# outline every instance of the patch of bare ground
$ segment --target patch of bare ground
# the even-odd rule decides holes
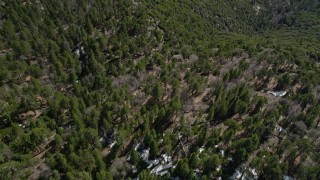
[[[295,94],[299,92],[302,87],[302,85],[300,84],[295,84],[290,90],[291,92]]]
[[[267,98],[268,102],[268,104],[272,105],[279,101],[280,98],[274,96],[265,92],[256,91],[256,94],[259,96]]]
[[[34,150],[32,154],[33,154],[33,157],[36,157],[40,159],[45,155],[45,151],[46,153],[51,147],[49,146],[52,141],[54,141],[54,138],[56,134],[54,131],[53,134],[49,137],[45,138],[43,143],[37,146],[35,150]]]
[[[193,102],[194,104],[198,104],[202,102],[203,98],[209,93],[210,89],[211,88],[205,88],[203,92],[198,96],[194,98]]]
[[[45,142],[38,146],[34,152],[33,153],[33,157],[38,160],[37,164],[31,169],[32,173],[30,175],[27,179],[30,180],[35,180],[41,178],[39,177],[48,178],[52,172],[51,171],[51,170],[45,163],[44,155],[52,148],[48,145],[54,140],[56,133],[53,133],[53,135],[47,138],[46,138]]]
[[[31,175],[26,179],[31,180],[36,180],[42,178],[40,177],[45,178],[49,178],[50,174],[52,174],[51,170],[44,162],[44,161],[43,159],[40,163],[33,167]]]
[[[110,153],[111,149],[112,148],[107,147],[102,150],[102,155],[105,157]]]
[[[130,169],[130,165],[127,161],[126,157],[123,157],[115,159],[111,165],[111,168],[110,168],[113,175],[114,176],[118,178],[116,179],[120,179],[127,176],[127,172],[129,172],[128,170]]]
[[[247,161],[244,164],[248,167],[249,165],[256,156],[257,156],[258,152],[259,152],[263,150],[273,153],[274,153],[274,146],[275,148],[280,141],[280,139],[278,137],[274,136],[275,137],[270,138],[263,144],[261,144],[259,148],[252,153],[251,154]]]
[[[42,114],[42,110],[37,110],[33,111],[28,111],[19,115],[19,120],[22,121],[26,120],[28,118],[33,118],[31,119],[35,120]]]
[[[230,70],[237,66],[240,62],[241,58],[236,57],[232,57],[234,58],[223,59],[219,61],[215,61],[214,64],[214,65],[218,66],[221,65],[220,72],[220,73],[222,76]]]

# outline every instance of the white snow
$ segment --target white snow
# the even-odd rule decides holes
[[[230,178],[230,179],[234,180],[239,179],[242,175],[242,174],[237,168],[235,172]]]
[[[216,168],[216,171],[220,171],[221,167],[221,164],[220,166]]]
[[[281,126],[277,125],[276,125],[275,129],[280,132],[284,130],[283,129]]]
[[[283,179],[286,180],[294,180],[296,179],[292,177],[287,175],[283,175]]]
[[[256,179],[258,177],[258,173],[257,173],[255,168],[249,168],[249,170]]]
[[[137,151],[141,143],[138,143],[134,148],[135,151]]]
[[[230,178],[230,179],[235,180],[239,180],[239,179],[243,180],[250,179],[253,177],[253,179],[258,179],[258,173],[257,173],[255,168],[246,167],[240,168],[242,167],[238,168],[237,168],[235,172]]]
[[[223,158],[225,155],[225,151],[223,150],[221,150],[221,154]]]
[[[157,159],[153,160],[148,160],[146,163],[150,164],[149,165],[147,168],[149,169],[153,166],[157,165],[161,162]]]
[[[205,149],[202,147],[199,149],[199,153],[202,153]]]
[[[271,94],[276,97],[282,97],[286,95],[288,93],[285,91],[267,91],[268,94]]]
[[[168,163],[172,162],[172,157],[168,155],[164,154],[162,154],[161,157],[163,158],[164,162],[164,163]]]
[[[195,173],[199,173],[199,174],[203,172],[203,171],[197,168],[197,169],[194,170]]]
[[[76,57],[80,57],[80,49],[76,49],[75,54],[78,56]]]
[[[140,154],[140,156],[142,159],[142,160],[146,162],[147,160],[148,162],[149,153],[149,149],[145,149],[141,151],[143,152]]]
[[[152,174],[156,174],[157,175],[162,176],[169,173],[169,171],[168,170],[173,167],[172,158],[170,155],[165,154],[161,154],[159,158],[154,160],[149,160],[150,151],[149,147],[148,149],[144,149],[138,152],[138,153],[140,157],[144,162],[148,164],[148,167],[146,168],[150,169]],[[137,150],[139,149],[141,143],[138,143],[135,147],[134,149]]]
[[[116,141],[112,142],[109,146],[111,149],[116,143]]]

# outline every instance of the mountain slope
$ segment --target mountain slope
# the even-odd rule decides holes
[[[319,1],[288,1],[228,0],[186,1],[152,0],[143,1],[111,0],[79,0],[75,1],[49,0],[32,1],[0,0],[0,131],[0,178],[5,179],[119,179],[123,178],[156,179],[168,179],[176,177],[183,179],[213,179],[240,176],[256,179],[281,179],[287,176],[299,179],[318,179],[320,175],[319,167],[320,89],[319,48]]]

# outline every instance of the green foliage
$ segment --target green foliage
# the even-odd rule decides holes
[[[268,153],[262,153],[258,155],[258,156],[254,161],[254,163],[259,171],[261,172],[260,177],[263,178],[282,179],[283,174],[285,174],[287,169],[286,165],[279,162],[279,158],[277,156],[271,155]]]
[[[137,152],[138,151],[132,150],[130,156],[130,161],[133,165],[137,165],[138,164],[140,159],[139,160],[139,156]]]
[[[182,179],[195,179],[195,176],[192,170],[190,169],[188,164],[186,160],[183,160],[179,161],[175,169],[174,170],[174,175]]]
[[[0,6],[0,179],[29,179],[36,175],[35,169],[44,158],[50,173],[42,172],[38,178],[51,179],[93,179],[134,178],[126,167],[120,170],[114,167],[130,153],[130,163],[138,167],[138,179],[160,179],[147,170],[137,151],[132,150],[133,145],[144,140],[144,145],[150,149],[150,159],[155,159],[164,153],[172,155],[176,166],[166,178],[196,179],[194,169],[201,169],[203,179],[226,177],[240,164],[247,163],[255,165],[261,179],[281,179],[283,174],[294,175],[299,179],[316,179],[319,175],[319,155],[317,147],[319,124],[319,72],[320,47],[319,36],[320,10],[319,1],[254,1],[250,0],[182,1],[163,0],[133,1],[124,0],[68,1],[58,0],[36,1],[1,0]],[[272,137],[280,139],[271,148],[274,153],[265,153],[262,148]],[[288,95],[284,97],[273,97],[264,93],[269,90],[286,90]],[[193,150],[202,146],[206,149],[207,157],[195,154]],[[222,151],[226,152],[225,156],[216,155]],[[283,127],[282,131],[276,130],[279,126]],[[111,148],[109,142],[115,142]],[[257,151],[257,157],[251,157]],[[189,158],[180,160],[181,156]],[[217,170],[221,165],[223,170]]]
[[[150,158],[153,159],[157,158],[158,152],[158,147],[156,142],[154,141],[156,140],[152,140],[150,143]]]
[[[191,154],[191,155],[188,162],[190,167],[192,168],[196,168],[199,167],[200,161],[200,160],[196,154],[195,153]]]
[[[157,180],[157,177],[153,175],[150,174],[150,170],[144,170],[139,174],[138,178],[139,176],[139,179],[144,180]]]
[[[220,165],[221,165],[221,161],[219,157],[220,156],[214,155],[211,156],[206,159],[205,158],[204,165],[204,174],[209,175],[209,176],[212,175],[216,175],[217,170]]]

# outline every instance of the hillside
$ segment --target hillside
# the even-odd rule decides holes
[[[58,0],[0,0],[0,179],[132,179],[137,178],[141,180],[160,179],[320,179],[320,173],[320,43],[320,2],[315,0],[306,1],[290,0],[286,1],[274,0],[265,1],[255,0],[208,0],[204,1],[174,0],[76,0],[72,1]]]

